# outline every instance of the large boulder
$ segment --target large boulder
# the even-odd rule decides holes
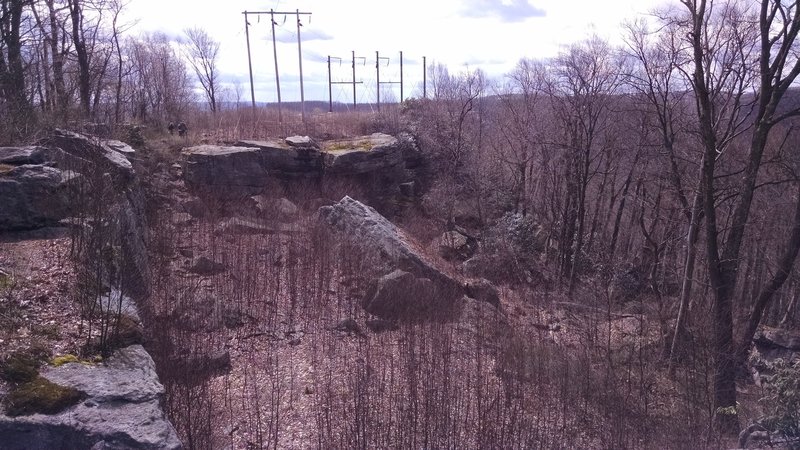
[[[451,230],[444,233],[434,240],[434,244],[437,248],[439,255],[448,260],[465,260],[474,254],[476,244],[475,240],[457,230]]]
[[[406,143],[398,138],[382,133],[374,133],[373,135],[324,142],[322,148],[325,160],[325,171],[331,174],[359,174],[382,171],[401,165],[405,162],[405,151]]]
[[[764,376],[771,373],[770,365],[779,359],[786,361],[800,361],[800,332],[777,328],[762,327],[754,337],[751,362],[758,382],[760,382]]]
[[[401,320],[447,318],[452,315],[452,299],[439,293],[439,286],[427,278],[418,278],[411,273],[400,270],[396,270],[392,272],[374,280],[366,294],[362,305],[366,311],[380,318],[392,321]]]
[[[364,298],[363,305],[367,311],[384,319],[396,320],[433,318],[445,320],[456,317],[459,313],[453,308],[457,301],[467,293],[467,286],[446,270],[439,260],[423,251],[423,247],[371,207],[347,196],[334,205],[320,207],[319,214],[321,223],[332,235],[332,239],[341,245],[347,245],[357,256],[372,282]],[[495,297],[488,295],[486,289],[473,289],[484,300],[496,304]]]
[[[25,164],[18,166],[0,166],[0,230],[29,229],[52,225],[68,216],[71,210],[71,204],[70,187],[76,178],[76,174],[51,167],[42,165]],[[16,149],[2,148],[0,152],[0,156],[19,155]]]
[[[74,388],[86,393],[87,398],[82,402],[59,413],[51,415],[40,414],[12,417],[0,414],[0,435],[2,439],[2,448],[12,450],[21,449],[88,448],[141,449],[180,449],[182,446],[173,427],[167,420],[161,407],[164,394],[164,389],[157,377],[153,361],[141,345],[133,345],[115,352],[103,365],[87,365],[80,363],[71,363],[56,367],[48,367],[40,372],[43,377],[56,384]]]
[[[350,245],[378,272],[382,275],[398,269],[408,272],[419,278],[426,278],[449,289],[461,292],[461,283],[440,268],[436,260],[421,251],[421,246],[373,208],[347,196],[334,205],[320,207],[319,216],[322,223],[339,238]]]

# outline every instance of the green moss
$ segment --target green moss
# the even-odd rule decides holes
[[[87,396],[84,392],[71,388],[57,385],[42,377],[37,377],[31,381],[22,384],[8,394],[4,402],[7,414],[11,417],[38,413],[47,414],[55,414],[83,400]]]
[[[75,363],[80,362],[79,358],[74,355],[70,354],[65,355],[57,356],[52,359],[51,364],[56,367],[69,363]]]
[[[16,351],[9,356],[0,366],[0,374],[2,378],[10,382],[18,383],[31,381],[38,376],[38,369],[40,365],[40,361],[32,353],[25,351]]]
[[[351,150],[370,151],[374,144],[368,139],[362,140],[352,140],[334,141],[324,144],[323,152],[333,152]]]

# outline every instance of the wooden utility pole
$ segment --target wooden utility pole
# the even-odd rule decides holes
[[[352,60],[353,92],[353,109],[355,112],[357,103],[356,91],[356,87],[355,82],[356,78],[355,59],[356,59],[354,51],[351,51],[352,56]]]
[[[331,66],[331,57],[329,54],[327,57],[328,83],[329,85],[329,112],[333,112],[332,103],[332,87]]]
[[[427,71],[426,56],[423,56],[423,98],[427,98],[427,89],[426,91],[427,85],[426,79],[427,75]]]
[[[273,51],[277,92],[279,123],[282,124],[282,109],[281,94],[279,76],[277,53],[275,30],[275,25],[277,24],[274,19],[274,12],[271,8],[270,13],[271,27],[272,37]]]
[[[403,51],[399,51],[400,59],[400,100],[401,104],[404,100],[403,85]]]
[[[256,106],[255,101],[254,90],[253,75],[251,58],[251,54],[249,34],[249,23],[247,19],[248,12],[244,11],[246,35],[247,49],[249,72],[250,88],[251,92],[252,110],[254,118],[255,119]]]
[[[302,26],[300,19],[300,13],[299,9],[296,10],[297,20],[297,37],[298,49],[299,61],[300,83],[301,107],[301,111],[302,121],[304,125],[306,123],[305,108],[304,96],[303,75],[302,59],[301,40],[301,35],[300,30]]]
[[[250,52],[249,33],[247,17],[250,14],[258,16],[267,14],[270,16],[272,33],[273,47],[273,52],[275,63],[276,80],[278,100],[279,120],[282,123],[282,107],[277,54],[275,31],[275,27],[276,23],[273,17],[277,14],[291,15],[290,14],[296,15],[297,23],[297,36],[300,74],[301,108],[303,120],[305,124],[305,112],[304,93],[302,63],[302,55],[300,29],[301,25],[300,16],[306,15],[310,16],[312,12],[300,12],[299,9],[293,12],[275,11],[271,9],[268,11],[244,11],[246,27],[247,44],[248,52],[248,60],[250,72],[251,95],[253,106],[255,112],[255,102],[251,59]]]

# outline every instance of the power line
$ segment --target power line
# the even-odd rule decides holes
[[[250,80],[252,107],[255,116],[255,101],[253,77],[251,54],[250,49],[249,28],[250,24],[247,19],[249,15],[255,15],[260,19],[260,15],[269,15],[271,23],[273,48],[273,52],[275,63],[275,74],[278,100],[279,122],[282,122],[282,106],[279,75],[278,65],[277,50],[275,34],[275,26],[277,23],[274,19],[275,14],[284,14],[284,16],[294,14],[297,21],[297,33],[298,55],[300,75],[301,110],[303,123],[306,124],[304,93],[303,78],[302,55],[301,37],[300,28],[302,27],[301,16],[308,16],[310,21],[311,12],[300,12],[299,9],[293,12],[287,12],[277,11],[271,9],[268,11],[244,11],[248,54],[248,61]]]

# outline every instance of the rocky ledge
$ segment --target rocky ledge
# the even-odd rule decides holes
[[[193,191],[203,196],[240,198],[260,194],[291,196],[287,191],[296,191],[301,184],[304,197],[308,197],[309,189],[316,190],[318,196],[335,196],[339,198],[346,193],[353,195],[353,187],[360,187],[372,204],[392,203],[385,200],[403,195],[401,185],[415,182],[417,168],[421,165],[422,157],[414,139],[405,133],[395,136],[379,133],[370,135],[318,143],[307,137],[296,136],[283,139],[238,141],[233,145],[201,145],[184,149],[185,165],[183,173],[186,185]]]
[[[2,439],[2,448],[11,450],[22,449],[31,450],[65,448],[118,449],[181,449],[181,444],[173,427],[165,417],[161,404],[165,387],[158,381],[153,360],[141,345],[133,345],[116,351],[104,364],[92,364],[77,362],[68,363],[58,367],[48,366],[39,373],[42,377],[55,384],[72,388],[85,394],[82,402],[56,414],[36,414],[14,417],[0,413],[0,435]]]

